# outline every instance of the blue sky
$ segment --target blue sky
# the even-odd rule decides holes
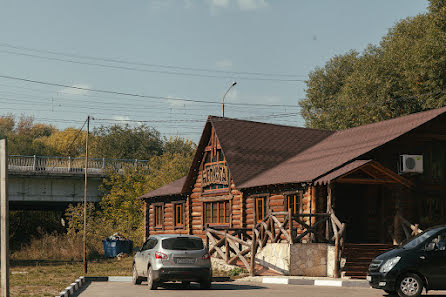
[[[310,71],[325,64],[332,56],[354,49],[361,51],[370,43],[377,44],[390,27],[403,18],[426,12],[427,1],[413,0],[322,0],[318,1],[298,0],[233,0],[83,1],[16,0],[2,2],[0,13],[0,75],[81,87],[74,89],[0,78],[0,101],[3,113],[33,115],[37,121],[51,123],[60,128],[80,127],[88,114],[94,117],[93,126],[113,123],[117,120],[146,121],[167,136],[180,135],[197,141],[208,114],[221,115],[221,105],[172,100],[168,98],[183,98],[205,101],[219,102],[233,79],[238,83],[226,96],[225,116],[291,125],[303,126],[304,122],[298,114],[297,101],[305,96],[305,80]],[[162,98],[133,97],[94,92],[85,89],[98,89],[153,96]],[[246,103],[255,105],[231,105],[231,103]],[[123,63],[107,61],[99,59],[114,59]]]

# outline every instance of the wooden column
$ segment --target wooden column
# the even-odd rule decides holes
[[[9,297],[9,203],[7,195],[8,160],[7,151],[7,139],[1,139],[0,142],[0,193],[1,199],[1,233],[0,237],[1,249],[1,259],[0,257],[1,265],[1,297]]]
[[[143,242],[147,241],[146,240],[150,235],[150,230],[149,215],[149,210],[148,208],[150,204],[149,204],[145,201],[143,202],[144,212],[144,235]]]
[[[395,213],[393,225],[393,235],[394,233],[393,243],[394,245],[398,245],[401,242],[400,237],[400,231],[401,225],[399,215],[400,217],[400,204],[399,197],[395,197]]]
[[[255,227],[254,226],[252,232],[251,251],[251,257],[250,270],[250,274],[251,276],[255,276],[255,260],[257,249],[257,237],[254,231],[255,229]]]

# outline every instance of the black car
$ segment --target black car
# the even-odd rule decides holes
[[[400,247],[387,252],[375,258],[371,263],[369,267],[367,279],[372,287],[377,289],[381,289],[390,294],[397,294],[402,297],[416,297],[421,295],[423,289],[430,290],[446,290],[446,225],[428,229],[416,237]]]

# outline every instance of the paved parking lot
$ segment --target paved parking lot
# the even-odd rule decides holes
[[[308,296],[323,297],[329,296],[338,297],[344,297],[348,296],[361,297],[375,297],[388,296],[383,291],[365,288],[347,288],[325,287],[287,285],[267,285],[259,283],[247,282],[239,282],[217,283],[213,284],[212,290],[199,290],[198,285],[192,284],[191,289],[184,290],[180,288],[179,284],[169,284],[155,291],[149,291],[144,282],[142,285],[136,286],[130,283],[118,282],[93,282],[76,296],[83,297],[131,297],[163,296],[172,297],[176,296],[183,297],[187,296],[214,297],[226,297],[230,294],[234,296],[276,297],[310,297]],[[435,294],[430,291],[429,295],[446,296],[446,292],[438,292]]]

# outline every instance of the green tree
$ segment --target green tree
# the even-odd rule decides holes
[[[157,130],[144,125],[133,127],[126,125],[123,126],[117,125],[111,126],[104,126],[94,129],[91,150],[92,156],[96,157],[100,157],[120,159],[149,159],[154,155],[160,155],[162,152],[162,142],[160,134]]]
[[[82,155],[84,151],[86,132],[84,131],[80,131],[77,129],[72,128],[68,128],[62,131],[56,131],[48,136],[41,137],[35,140],[35,144],[41,144],[45,151],[44,152],[45,155],[70,156],[74,157]]]
[[[387,119],[423,110],[446,106],[446,10],[445,1],[439,0],[431,0],[428,13],[405,19],[396,24],[382,40],[378,46],[370,46],[361,54],[350,52],[344,55],[334,57],[322,68],[318,68],[311,72],[307,81],[306,98],[300,102],[302,113],[308,127],[328,129],[342,129]]]
[[[171,137],[167,139],[165,137],[163,148],[163,153],[173,154],[177,153],[187,155],[193,155],[196,149],[196,145],[193,141],[176,136],[175,137]]]

